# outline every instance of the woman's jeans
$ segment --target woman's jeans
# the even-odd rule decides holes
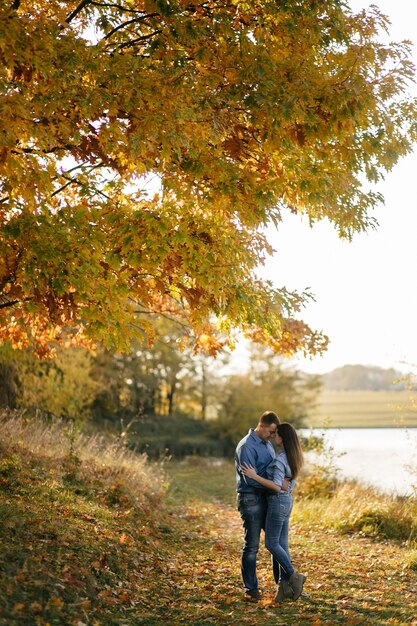
[[[259,547],[261,530],[265,529],[265,525],[267,510],[267,496],[262,492],[258,493],[238,493],[238,509],[242,520],[244,532],[244,542],[242,554],[241,570],[243,582],[246,592],[253,592],[258,590],[258,580],[256,574],[256,560]],[[273,571],[275,582],[278,583],[280,572],[279,564],[273,559]]]
[[[265,545],[272,555],[279,563],[281,571],[281,578],[287,581],[294,572],[290,557],[288,540],[289,520],[293,505],[293,500],[290,494],[282,491],[267,497],[267,511],[265,531]]]

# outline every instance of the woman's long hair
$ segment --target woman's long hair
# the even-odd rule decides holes
[[[277,432],[282,439],[282,443],[294,478],[298,475],[304,462],[302,447],[296,431],[291,424],[285,422],[278,425]]]

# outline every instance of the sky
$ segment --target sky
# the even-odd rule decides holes
[[[373,365],[405,371],[417,370],[417,290],[415,274],[417,270],[417,146],[414,153],[402,159],[375,189],[383,194],[385,201],[373,214],[379,224],[378,229],[355,235],[351,243],[340,240],[333,226],[322,221],[310,229],[306,219],[289,214],[285,215],[278,231],[274,228],[268,229],[268,239],[275,250],[273,257],[268,259],[262,275],[272,280],[275,286],[302,291],[307,288],[315,295],[315,302],[308,304],[301,317],[314,329],[324,331],[330,338],[330,345],[324,356],[309,360],[302,358],[295,359],[294,364],[302,370],[321,374],[346,364]],[[372,4],[377,5],[391,21],[390,39],[394,41],[409,39],[417,46],[417,0],[375,0]],[[349,0],[352,11],[358,11],[371,5],[366,0]],[[413,61],[417,67],[417,50],[413,49]],[[410,86],[410,92],[417,95],[417,86]]]

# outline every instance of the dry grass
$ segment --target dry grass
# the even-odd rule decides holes
[[[337,484],[332,494],[327,497],[309,498],[299,497],[294,513],[295,518],[310,526],[332,527],[344,534],[349,533],[358,533],[362,536],[395,540],[407,544],[412,548],[417,546],[417,500],[413,498],[403,498],[381,493],[371,488],[362,486],[353,482],[342,482]]]
[[[116,486],[123,483],[125,491],[137,501],[162,495],[167,487],[163,464],[149,463],[146,454],[139,455],[128,449],[122,441],[99,434],[87,435],[77,430],[70,424],[63,421],[45,422],[39,419],[27,418],[16,413],[4,412],[0,417],[0,439],[21,453],[25,451],[32,456],[53,460],[54,467],[60,467],[64,476],[75,481],[98,479],[104,484]]]

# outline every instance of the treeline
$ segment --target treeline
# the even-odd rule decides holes
[[[407,378],[400,372],[392,368],[385,369],[376,366],[354,365],[345,365],[323,375],[322,378],[324,389],[332,391],[354,391],[365,390],[380,391],[384,390],[391,391],[399,391],[404,389],[407,384]]]
[[[191,347],[180,343],[182,331],[165,319],[160,324],[157,338],[152,346],[135,344],[127,353],[117,353],[98,347],[93,351],[78,347],[58,347],[53,358],[41,360],[30,349],[16,350],[6,343],[0,347],[0,409],[14,410],[32,417],[66,420],[89,429],[105,429],[117,434],[138,451],[146,451],[150,456],[173,455],[229,455],[240,437],[244,435],[264,410],[274,409],[281,418],[298,426],[308,425],[308,417],[314,412],[321,389],[340,391],[402,389],[407,383],[396,370],[358,365],[347,365],[322,376],[312,376],[297,370],[267,348],[254,344],[249,347],[249,355],[239,368],[229,352],[213,358],[202,353],[195,354]]]
[[[305,374],[291,367],[268,349],[253,345],[250,349],[249,358],[238,372],[230,367],[230,353],[215,358],[202,354],[194,354],[190,347],[179,345],[175,327],[163,321],[155,345],[133,345],[129,352],[122,354],[99,348],[92,352],[80,347],[59,347],[54,358],[39,360],[31,350],[15,350],[5,343],[0,349],[0,407],[22,411],[32,416],[70,420],[75,423],[117,431],[139,450],[147,450],[152,454],[164,452],[179,454],[210,454],[227,452],[266,409],[273,409],[285,420],[301,426],[314,406],[320,387],[320,377]]]

